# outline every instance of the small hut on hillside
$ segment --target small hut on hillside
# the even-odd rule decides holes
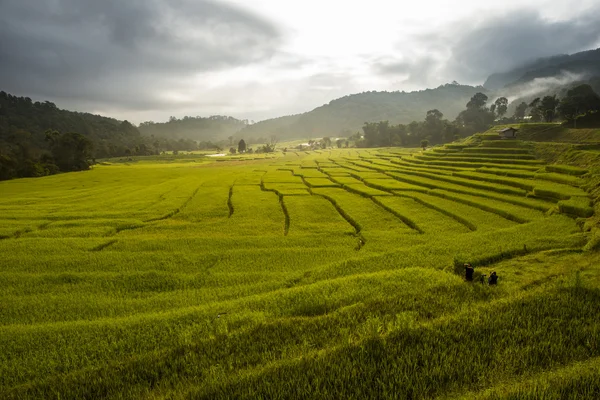
[[[498,131],[500,137],[504,139],[515,139],[518,129],[511,127],[510,127]]]

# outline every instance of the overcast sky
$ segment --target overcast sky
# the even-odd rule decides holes
[[[369,90],[413,90],[434,87],[454,80],[467,84],[482,84],[490,73],[503,71],[526,61],[540,57],[600,47],[600,5],[597,0],[559,1],[536,0],[460,1],[429,0],[425,1],[255,0],[0,0],[0,90],[54,102],[61,108],[97,113],[135,122],[167,120],[169,116],[206,116],[218,114],[257,120],[308,111],[341,96]]]

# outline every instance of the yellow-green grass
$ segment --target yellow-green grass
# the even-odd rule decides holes
[[[403,175],[410,175],[422,178],[459,185],[475,189],[492,191],[494,192],[516,196],[523,196],[527,193],[525,189],[519,189],[505,184],[476,182],[476,180],[468,179],[455,176],[449,176],[436,174],[432,172],[410,171],[403,171],[401,172],[390,172],[389,175],[396,177]]]
[[[493,146],[488,147],[484,146],[480,146],[476,147],[469,147],[462,150],[462,152],[467,153],[495,154],[529,154],[529,150],[521,147]]]
[[[304,183],[309,187],[313,188],[318,187],[338,187],[339,185],[340,184],[336,183],[330,179],[325,177],[321,178],[306,178],[304,179]]]
[[[509,155],[483,154],[474,154],[456,153],[437,157],[430,155],[427,157],[420,155],[413,156],[413,158],[422,161],[433,164],[439,162],[457,162],[488,163],[520,165],[533,166],[544,164],[540,161],[536,160],[534,156],[526,155],[519,155],[513,156]]]
[[[424,187],[411,184],[390,178],[368,178],[364,180],[364,184],[373,188],[378,189],[385,191],[395,190],[400,191],[418,191],[425,192],[430,189]]]
[[[481,161],[477,162],[466,160],[459,160],[455,161],[451,160],[447,161],[433,160],[420,160],[412,157],[410,158],[403,158],[404,161],[414,164],[424,165],[439,166],[462,168],[478,168],[485,167],[498,168],[511,169],[515,167],[512,162],[508,163],[502,162],[497,163],[494,159],[482,159]],[[538,171],[541,165],[519,165],[518,168],[533,171]]]
[[[432,166],[424,164],[417,164],[410,162],[402,160],[397,161],[393,160],[392,162],[393,164],[402,166],[407,168],[411,168],[417,170],[434,170],[435,172],[439,172],[443,173],[450,174],[450,172],[458,171],[471,170],[474,168],[470,166],[468,167],[452,167],[442,166],[436,165]]]
[[[555,396],[584,397],[598,387],[597,303],[600,284],[599,255],[581,252],[587,239],[566,207],[563,214],[545,215],[532,209],[553,206],[553,202],[469,187],[429,177],[397,172],[397,180],[371,169],[360,172],[361,187],[382,191],[381,196],[335,188],[308,188],[307,182],[322,175],[296,177],[288,170],[330,159],[343,164],[350,151],[343,149],[248,163],[168,164],[150,161],[99,166],[92,171],[0,183],[0,225],[8,234],[0,242],[0,398],[409,398],[475,398]],[[458,273],[463,262],[474,263],[477,273],[499,271],[499,287],[465,283]],[[389,156],[384,149],[351,154],[366,157]],[[497,214],[504,212],[531,222],[519,224]],[[481,343],[496,343],[495,351],[481,352]],[[389,164],[371,157],[372,164],[384,167]],[[337,166],[323,171],[351,171]]]
[[[565,184],[573,186],[578,187],[584,184],[584,181],[580,177],[558,173],[550,172],[546,173],[535,173],[535,179],[541,180],[545,180],[558,183]]]
[[[531,154],[514,154],[506,153],[508,154],[486,153],[466,153],[462,152],[464,153],[451,154],[447,156],[446,160],[463,160],[475,158],[480,159],[486,159],[504,160],[502,162],[515,163],[511,161],[524,160],[536,160],[535,155]]]
[[[429,189],[441,189],[456,193],[475,194],[478,196],[502,201],[542,211],[547,211],[552,207],[554,200],[551,201],[542,199],[520,197],[512,195],[499,193],[495,191],[481,190],[459,184],[450,183],[432,178],[427,178],[419,176],[412,176],[407,173],[389,173],[388,175],[393,178],[400,181]]]
[[[355,184],[344,184],[343,187],[348,191],[364,196],[368,197],[375,196],[388,196],[391,194],[386,191],[381,190],[370,186],[368,186],[363,183],[359,183]]]
[[[479,196],[463,194],[458,194],[437,189],[426,192],[429,194],[458,202],[496,214],[506,219],[519,223],[526,223],[536,219],[543,218],[544,214],[540,211],[497,200],[479,197]]]
[[[395,196],[390,197],[383,197],[377,198],[377,201],[399,214],[410,220],[420,231],[426,234],[437,236],[442,236],[454,234],[471,232],[468,228],[454,219],[446,215],[427,207],[416,201],[410,198]]]
[[[527,170],[513,169],[503,169],[495,168],[483,167],[476,170],[478,172],[492,174],[501,176],[505,176],[521,178],[534,178],[537,174],[535,172]]]
[[[569,175],[580,176],[585,174],[589,171],[587,170],[579,167],[566,165],[558,165],[554,164],[556,165],[547,165],[546,167],[546,171],[560,173]]]
[[[500,184],[503,185],[511,186],[529,191],[532,191],[536,184],[533,179],[527,179],[512,177],[503,177],[491,174],[476,172],[468,171],[470,172],[454,172],[453,176],[480,181]]]
[[[562,200],[558,202],[559,211],[564,213],[573,215],[579,217],[586,218],[590,217],[594,214],[594,210],[592,206],[592,202],[589,197],[585,196],[574,196],[567,200]]]
[[[397,245],[409,245],[413,243],[410,237],[417,233],[408,226],[395,215],[386,210],[369,199],[352,193],[343,189],[325,188],[322,189],[313,189],[313,193],[317,195],[323,196],[332,201],[339,209],[343,213],[350,217],[348,222],[352,222],[355,227],[367,240],[367,249],[373,248],[377,250],[381,249],[382,244],[386,239],[396,241],[400,238],[406,241]],[[385,192],[381,192],[388,196],[392,194]]]
[[[356,177],[349,176],[341,176],[333,175],[329,178],[333,181],[342,185],[349,184],[360,184],[361,180]]]
[[[417,200],[422,204],[430,207],[437,211],[446,210],[449,216],[455,217],[455,219],[473,230],[488,230],[495,230],[505,228],[512,226],[515,222],[509,220],[490,212],[484,211],[478,208],[469,205],[463,201],[455,201],[436,195],[417,192],[408,194],[407,192],[398,192],[399,195]]]

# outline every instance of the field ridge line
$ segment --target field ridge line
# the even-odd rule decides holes
[[[229,210],[228,218],[231,218],[234,212],[234,207],[232,202],[233,190],[234,185],[231,185],[230,189],[229,190],[227,205]]]
[[[335,200],[329,196],[324,194],[320,194],[316,193],[315,195],[323,197],[331,203],[339,214],[355,229],[355,234],[358,238],[359,242],[356,248],[357,251],[361,249],[366,243],[366,239],[364,237],[361,232],[362,228],[358,222],[357,222],[339,206]]]

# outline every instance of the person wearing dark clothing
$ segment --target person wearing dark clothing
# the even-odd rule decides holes
[[[474,269],[470,264],[465,264],[465,279],[468,281],[473,281]]]
[[[494,272],[493,271],[488,279],[488,284],[491,285],[496,285],[498,280],[498,277],[495,271]]]

